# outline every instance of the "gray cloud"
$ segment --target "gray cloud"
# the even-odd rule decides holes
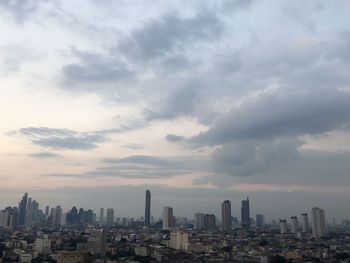
[[[53,158],[60,158],[61,156],[57,154],[50,152],[36,152],[38,153],[34,153],[30,154],[31,157],[40,159]]]
[[[318,134],[337,129],[342,129],[348,127],[350,120],[349,108],[350,106],[350,94],[334,90],[319,90],[316,92],[285,92],[262,95],[244,102],[239,106],[234,108],[228,113],[217,118],[208,131],[203,132],[189,140],[193,143],[214,145],[242,139],[269,138],[279,136],[297,136],[309,134]]]
[[[137,59],[144,59],[146,60],[161,57],[178,49],[183,49],[187,43],[193,43],[200,40],[215,40],[219,37],[222,30],[222,25],[218,17],[213,14],[214,13],[207,13],[201,13],[193,17],[187,18],[182,18],[176,15],[170,14],[165,15],[159,20],[154,20],[146,24],[139,29],[131,33],[130,37],[122,40],[119,45],[118,49]]]
[[[65,85],[67,88],[74,89],[75,84],[76,85],[80,86],[85,83],[83,90],[95,90],[96,88],[94,85],[99,82],[108,82],[125,81],[131,79],[133,76],[133,74],[126,64],[123,62],[116,56],[111,53],[106,54],[102,54],[90,52],[83,52],[72,48],[73,55],[78,58],[79,62],[66,65],[63,67],[62,71],[64,78]],[[92,84],[93,85],[87,85],[85,84]]]
[[[183,156],[179,157],[176,156],[170,157],[148,156],[142,155],[136,155],[123,158],[106,159],[102,160],[105,165],[95,168],[94,170],[78,174],[71,174],[59,173],[47,174],[43,176],[63,177],[88,178],[109,177],[132,178],[147,178],[152,179],[159,178],[163,178],[188,174],[194,172],[206,171],[210,169],[209,161],[208,158],[202,157]]]
[[[27,128],[23,128],[14,133],[18,135],[23,136],[29,140],[34,144],[44,147],[55,149],[86,150],[96,148],[98,144],[107,141],[107,138],[99,134],[93,133],[83,133],[71,130],[65,129],[55,129],[44,127],[38,127],[40,128],[32,127]]]
[[[167,134],[165,138],[167,138],[165,139],[171,142],[179,142],[184,140],[184,137],[182,136],[180,136],[172,134]]]
[[[44,1],[40,0],[26,0],[22,1],[16,0],[2,0],[4,1],[0,1],[0,8],[1,8],[9,12],[13,15],[16,20],[21,21],[26,19],[33,13],[37,10],[40,3]]]

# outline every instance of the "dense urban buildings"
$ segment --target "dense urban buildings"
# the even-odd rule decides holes
[[[196,212],[192,220],[185,217],[175,217],[173,207],[163,207],[162,214],[162,220],[147,223],[145,218],[123,218],[115,217],[115,211],[112,207],[107,209],[106,220],[104,220],[104,208],[100,209],[98,221],[94,210],[73,207],[66,212],[60,204],[49,209],[45,207],[45,212],[41,210],[38,202],[25,194],[17,207],[7,207],[0,211],[0,262],[72,262],[76,263],[93,262],[229,262],[345,262],[338,259],[350,259],[350,221],[345,220],[340,224],[326,224],[324,209],[316,207],[311,209],[312,221],[312,232],[309,228],[308,213],[302,213],[300,226],[297,216],[290,216],[290,223],[285,219],[280,219],[279,223],[273,219],[266,220],[265,216],[261,214],[256,214],[256,221],[252,220],[249,229],[245,226],[247,211],[244,209],[249,209],[249,199],[243,200],[241,209],[242,221],[234,218],[231,213],[231,200],[225,200],[221,205],[222,219],[218,221],[215,214]],[[23,226],[19,224],[19,214],[20,209],[27,216]],[[146,201],[145,212],[151,211],[151,204]],[[232,228],[232,221],[236,224],[238,228]]]

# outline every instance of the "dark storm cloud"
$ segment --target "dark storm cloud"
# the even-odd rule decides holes
[[[349,126],[350,118],[350,94],[334,90],[319,90],[316,92],[278,92],[270,94],[262,95],[244,102],[239,106],[234,108],[228,113],[217,118],[217,119],[208,130],[188,140],[193,143],[213,145],[225,143],[237,140],[246,139],[272,138],[278,136],[297,136],[309,134],[318,134],[337,129],[343,129]]]
[[[213,169],[219,174],[226,174],[238,178],[242,177],[242,182],[257,184],[303,185],[311,188],[314,186],[321,186],[348,185],[349,181],[350,157],[350,152],[338,152],[307,150],[302,148],[303,142],[297,139],[285,138],[257,141],[248,141],[225,144],[216,150],[213,155]],[[214,177],[208,177],[207,180],[203,180],[199,183],[207,183],[209,182],[220,185],[228,185],[232,184],[232,180],[224,176],[218,176]]]
[[[55,129],[44,127],[31,127],[27,128],[23,128],[14,133],[24,137],[31,141],[32,143],[46,148],[59,149],[81,150],[85,150],[92,149],[97,147],[99,143],[106,142],[107,138],[99,134],[89,133],[83,133],[71,130],[65,129]]]
[[[147,60],[161,57],[176,50],[185,48],[186,44],[193,44],[197,41],[210,40],[215,40],[220,36],[222,29],[222,24],[218,17],[215,14],[207,12],[209,13],[201,13],[193,17],[187,18],[182,18],[177,15],[171,14],[166,14],[160,19],[149,22],[139,29],[132,32],[130,36],[120,42],[118,49],[126,53],[127,55],[137,59]]]

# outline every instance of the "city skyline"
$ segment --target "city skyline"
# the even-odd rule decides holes
[[[173,207],[176,215],[191,217],[195,207],[199,212],[220,215],[222,200],[231,200],[233,217],[241,218],[241,199],[250,196],[250,218],[262,213],[267,219],[299,217],[306,211],[310,217],[312,207],[322,207],[326,212],[327,220],[350,218],[348,203],[350,199],[350,75],[350,30],[350,3],[343,0],[326,1],[228,0],[131,1],[59,0],[55,1],[33,0],[0,0],[0,113],[0,207],[17,206],[18,198],[28,191],[41,204],[68,210],[73,206],[90,208],[98,212],[101,206],[115,209],[118,214],[133,217],[145,216],[145,189],[152,192],[152,216],[161,217],[163,206]]]
[[[74,222],[74,218],[69,218],[69,214],[73,213],[76,214],[81,211],[87,211],[90,222],[93,216],[100,227],[105,226],[112,226],[117,218],[131,218],[142,221],[145,226],[148,227],[155,223],[159,220],[167,219],[166,229],[172,228],[176,222],[176,218],[186,218],[190,220],[194,220],[194,228],[198,230],[205,229],[205,226],[215,224],[219,222],[226,231],[235,228],[234,222],[234,218],[238,219],[238,214],[236,215],[232,209],[230,200],[224,200],[219,207],[221,213],[217,214],[212,214],[208,213],[209,209],[200,212],[199,210],[192,215],[184,215],[174,214],[174,208],[163,204],[160,216],[149,214],[149,221],[146,220],[147,210],[151,211],[152,209],[150,198],[151,194],[150,190],[146,190],[144,211],[144,215],[139,215],[135,217],[116,213],[119,208],[112,208],[100,207],[96,209],[89,207],[81,207],[74,205],[70,208],[65,209],[59,204],[55,205],[51,207],[47,205],[42,205],[26,193],[24,193],[22,198],[17,206],[6,205],[3,209],[12,208],[16,209],[18,224],[20,226],[27,225],[33,223],[37,223],[34,218],[39,215],[38,212],[47,217],[51,217],[51,224],[53,225],[68,222],[70,220]],[[240,217],[239,223],[241,228],[246,232],[250,232],[252,221],[257,229],[266,223],[270,223],[277,220],[285,220],[283,216],[278,218],[271,217],[267,214],[259,214],[254,212],[250,213],[249,196],[246,199],[241,201]],[[332,224],[336,223],[336,218],[332,217],[327,218],[324,214],[324,210],[316,207],[305,209],[300,213],[301,218],[299,223],[297,216],[291,216],[291,227],[295,230],[300,228],[304,232],[308,232],[309,228],[308,213],[304,211],[310,211],[313,221],[315,220],[314,209],[322,211],[321,224],[319,221],[320,216],[318,216],[318,225]],[[349,220],[346,218],[338,219],[339,223],[344,220]],[[247,226],[247,216],[249,216],[249,229]],[[147,202],[149,196],[149,207]],[[62,218],[67,216],[67,220]],[[214,219],[210,218],[214,215]]]

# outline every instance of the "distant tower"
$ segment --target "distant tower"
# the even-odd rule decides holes
[[[302,216],[302,232],[304,233],[308,233],[309,231],[308,215],[307,213],[303,213]]]
[[[223,231],[227,232],[231,231],[232,227],[231,214],[231,203],[229,200],[225,200],[222,204],[222,225]]]
[[[145,203],[145,226],[150,226],[150,222],[151,206],[151,194],[150,190],[146,190]]]
[[[288,229],[287,225],[287,221],[285,219],[281,219],[280,222],[280,233],[283,234],[287,233],[287,229]]]
[[[61,206],[57,205],[55,211],[55,224],[56,226],[60,226],[62,222],[62,210]]]
[[[46,206],[45,209],[45,217],[48,217],[49,215],[49,206]]]
[[[256,226],[257,228],[261,228],[264,227],[265,223],[265,220],[264,215],[260,214],[257,214],[256,217]]]
[[[114,211],[114,209],[112,208],[108,208],[107,210],[106,225],[111,226],[113,225]]]
[[[242,228],[247,231],[250,231],[250,212],[249,203],[249,199],[248,196],[246,200],[242,200],[241,215]]]
[[[19,225],[25,225],[26,221],[26,215],[27,205],[28,197],[28,193],[25,193],[20,203],[19,210]]]
[[[195,213],[194,218],[194,229],[197,230],[203,230],[204,228],[204,219],[205,215],[202,213]]]
[[[326,231],[325,216],[324,210],[320,208],[315,207],[313,208],[312,209],[312,235],[315,237],[322,237],[326,235]]]
[[[104,208],[100,208],[99,224],[101,226],[103,226],[104,212]]]
[[[173,227],[175,226],[175,217],[173,215],[173,208],[169,207],[165,207],[164,206],[162,215],[163,225],[163,230],[168,230]]]
[[[292,233],[296,234],[298,230],[298,218],[296,216],[292,216],[291,219],[291,233]]]

